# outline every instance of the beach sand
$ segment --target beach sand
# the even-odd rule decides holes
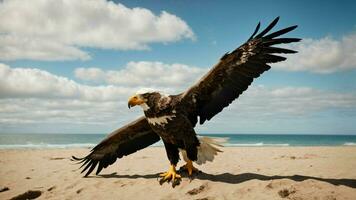
[[[8,190],[0,192],[0,199],[10,199],[16,196],[26,193],[23,197],[27,195],[41,199],[293,199],[297,200],[306,199],[321,199],[325,200],[344,199],[356,199],[356,147],[225,147],[223,153],[219,155],[213,163],[209,163],[198,167],[203,171],[191,180],[184,175],[180,184],[174,188],[168,183],[160,185],[157,178],[159,173],[168,170],[168,162],[163,147],[150,147],[118,161],[113,165],[103,170],[99,176],[93,175],[87,178],[83,178],[78,169],[79,165],[74,165],[69,159],[70,155],[83,156],[88,153],[90,149],[56,149],[34,150],[0,150],[0,189],[8,188]],[[179,166],[184,163],[180,161]]]

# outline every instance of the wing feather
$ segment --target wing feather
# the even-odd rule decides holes
[[[278,23],[279,19],[279,17],[275,18],[261,33],[256,36],[256,38],[260,38],[262,37],[267,33]]]
[[[298,42],[302,39],[296,38],[275,38],[277,39],[268,40],[262,43],[266,46],[270,46],[278,44],[285,44],[294,42]]]
[[[257,33],[260,27],[261,23],[259,22],[256,27],[255,30],[248,40],[252,39]]]
[[[280,30],[265,36],[264,37],[264,38],[269,39],[274,38],[287,33],[295,29],[296,27],[297,29],[297,25],[293,25],[295,26],[291,26]]]
[[[107,167],[115,162],[119,158],[131,154],[152,144],[160,140],[160,138],[150,127],[145,117],[142,117],[121,128],[114,131],[96,146],[94,147],[88,155],[82,158],[72,157],[74,161],[79,161],[78,164],[82,164],[80,168],[84,168],[80,173],[85,173],[85,177],[87,176],[98,166],[96,173],[98,175],[102,169]]]
[[[243,93],[251,84],[255,78],[259,77],[264,72],[271,68],[269,64],[283,61],[287,58],[274,54],[282,53],[287,54],[296,53],[296,51],[284,48],[273,47],[273,45],[296,42],[301,40],[298,38],[276,38],[297,28],[297,26],[291,26],[272,33],[268,34],[277,23],[280,17],[277,17],[262,31],[258,35],[257,33],[260,27],[260,22],[258,24],[249,40],[239,47],[230,53],[226,53],[213,68],[194,85],[181,95],[182,99],[188,112],[189,118],[194,126],[197,122],[199,117],[200,124],[203,124],[206,120],[210,120],[214,116],[225,108]]]

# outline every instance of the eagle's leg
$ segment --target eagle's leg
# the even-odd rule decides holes
[[[192,176],[193,172],[198,173],[199,171],[198,169],[193,166],[193,162],[191,161],[196,161],[197,159],[198,150],[197,147],[199,145],[199,141],[194,134],[194,138],[190,140],[188,140],[184,142],[185,146],[185,151],[182,151],[183,158],[186,162],[186,164],[180,168],[184,169],[182,170],[187,170],[189,176]],[[193,143],[190,142],[194,141],[193,142]]]
[[[180,183],[181,177],[177,172],[176,170],[176,166],[179,160],[179,152],[177,147],[173,144],[163,141],[164,143],[168,159],[169,159],[171,165],[170,166],[167,172],[160,174],[160,177],[162,177],[161,181],[160,179],[160,184],[164,183],[166,181],[172,181],[172,186],[178,185]]]
[[[190,177],[192,175],[194,171],[196,173],[200,172],[201,171],[193,166],[193,162],[192,161],[188,159],[186,162],[186,164],[181,167],[183,170],[187,170],[187,171]]]

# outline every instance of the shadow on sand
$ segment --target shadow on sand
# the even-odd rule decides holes
[[[272,176],[268,176],[259,174],[251,173],[233,174],[229,173],[217,174],[218,175],[209,174],[201,172],[195,176],[194,179],[204,180],[208,180],[216,182],[220,182],[232,184],[237,184],[245,182],[251,180],[260,180],[265,181],[283,179],[288,179],[299,182],[310,179],[329,183],[335,185],[342,185],[347,186],[352,188],[356,188],[356,179],[340,179],[324,178],[309,176],[298,175],[288,176],[280,176],[276,175]],[[125,178],[134,179],[139,178],[154,179],[158,179],[158,173],[154,174],[140,175],[120,175],[116,173],[104,175],[94,176],[90,177],[93,178],[97,177],[104,178]]]

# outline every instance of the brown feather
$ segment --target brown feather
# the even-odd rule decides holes
[[[116,130],[106,137],[105,139],[92,149],[90,154],[82,158],[79,158],[72,156],[73,160],[77,161],[84,162],[80,168],[84,167],[81,173],[83,173],[86,171],[85,177],[89,175],[95,168],[98,164],[96,174],[99,174],[102,169],[107,167],[115,162],[119,158],[131,154],[152,144],[160,140],[160,137],[152,130],[147,121],[145,117],[142,117],[121,128]]]
[[[279,53],[296,53],[296,51],[282,48],[272,47],[270,46],[274,45],[301,41],[297,38],[275,38],[291,31],[295,29],[298,26],[292,26],[266,35],[277,23],[280,17],[277,17],[261,32],[257,35],[260,25],[259,23],[249,40],[229,54],[225,54],[215,66],[197,83],[182,94],[182,101],[185,101],[188,111],[192,124],[196,124],[198,116],[201,124],[210,119],[225,108],[249,87],[253,81],[253,79],[258,77],[264,72],[272,68],[267,64],[283,61],[287,58],[280,56],[274,54]],[[194,96],[195,101],[191,102]]]

